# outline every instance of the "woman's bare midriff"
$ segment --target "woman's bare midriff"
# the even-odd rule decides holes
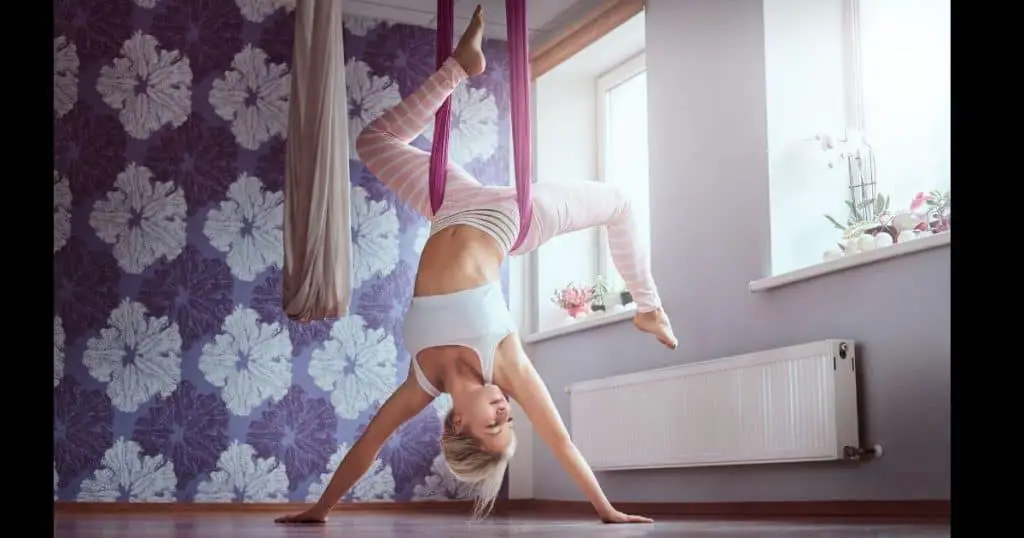
[[[414,296],[427,296],[447,294],[479,287],[499,279],[504,253],[494,238],[482,231],[468,225],[455,225],[440,231],[429,238],[422,252],[415,281]]]

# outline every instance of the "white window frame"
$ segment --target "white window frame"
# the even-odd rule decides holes
[[[597,181],[606,183],[610,182],[606,172],[605,154],[607,149],[607,111],[608,94],[611,90],[646,71],[646,56],[644,51],[640,53],[597,77],[595,86],[597,107],[596,114],[596,128]],[[621,276],[612,279],[611,274],[617,274],[609,259],[610,255],[606,227],[599,228],[597,251],[598,258],[597,263],[599,274],[604,276],[613,287],[622,285]]]

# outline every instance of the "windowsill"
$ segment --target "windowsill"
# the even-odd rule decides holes
[[[785,273],[750,282],[749,286],[750,292],[756,292],[768,290],[848,269],[910,254],[949,245],[951,232],[943,232],[937,234],[860,253],[847,257],[842,257],[837,259]]]
[[[632,304],[619,312],[597,314],[593,313],[580,320],[569,322],[564,325],[543,330],[525,336],[521,339],[524,344],[533,343],[599,327],[631,319],[636,315],[636,304]]]

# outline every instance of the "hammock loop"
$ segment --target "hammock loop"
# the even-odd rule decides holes
[[[529,231],[532,215],[531,190],[532,162],[532,149],[530,119],[530,80],[526,15],[526,0],[506,0],[506,10],[510,72],[510,104],[516,197],[520,220],[519,233],[511,249],[516,250],[523,242]],[[435,115],[435,120],[429,172],[429,196],[432,213],[436,214],[443,204],[447,177],[447,168],[451,122],[451,96],[448,96]],[[454,0],[437,0],[437,20],[436,65],[438,69],[452,54],[452,45],[454,38]]]

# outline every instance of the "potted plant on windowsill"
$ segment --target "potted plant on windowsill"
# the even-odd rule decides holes
[[[879,194],[874,200],[868,199],[858,206],[847,200],[849,215],[845,226],[829,215],[824,216],[832,225],[843,232],[842,241],[838,245],[838,250],[831,250],[824,253],[824,261],[852,255],[877,248],[881,248],[937,233],[948,231],[950,227],[950,196],[948,192],[933,191],[927,194],[919,191],[912,201],[908,210],[889,211],[889,197]],[[868,208],[875,216],[871,218],[862,218],[862,211]]]
[[[580,286],[572,283],[562,289],[555,291],[551,299],[553,303],[557,305],[568,313],[571,318],[575,319],[586,314],[589,306],[594,296],[594,290],[592,286]]]
[[[593,293],[593,297],[590,302],[590,307],[593,312],[603,312],[607,311],[606,299],[609,293],[609,287],[606,280],[603,276],[599,275],[596,278],[592,289]]]

